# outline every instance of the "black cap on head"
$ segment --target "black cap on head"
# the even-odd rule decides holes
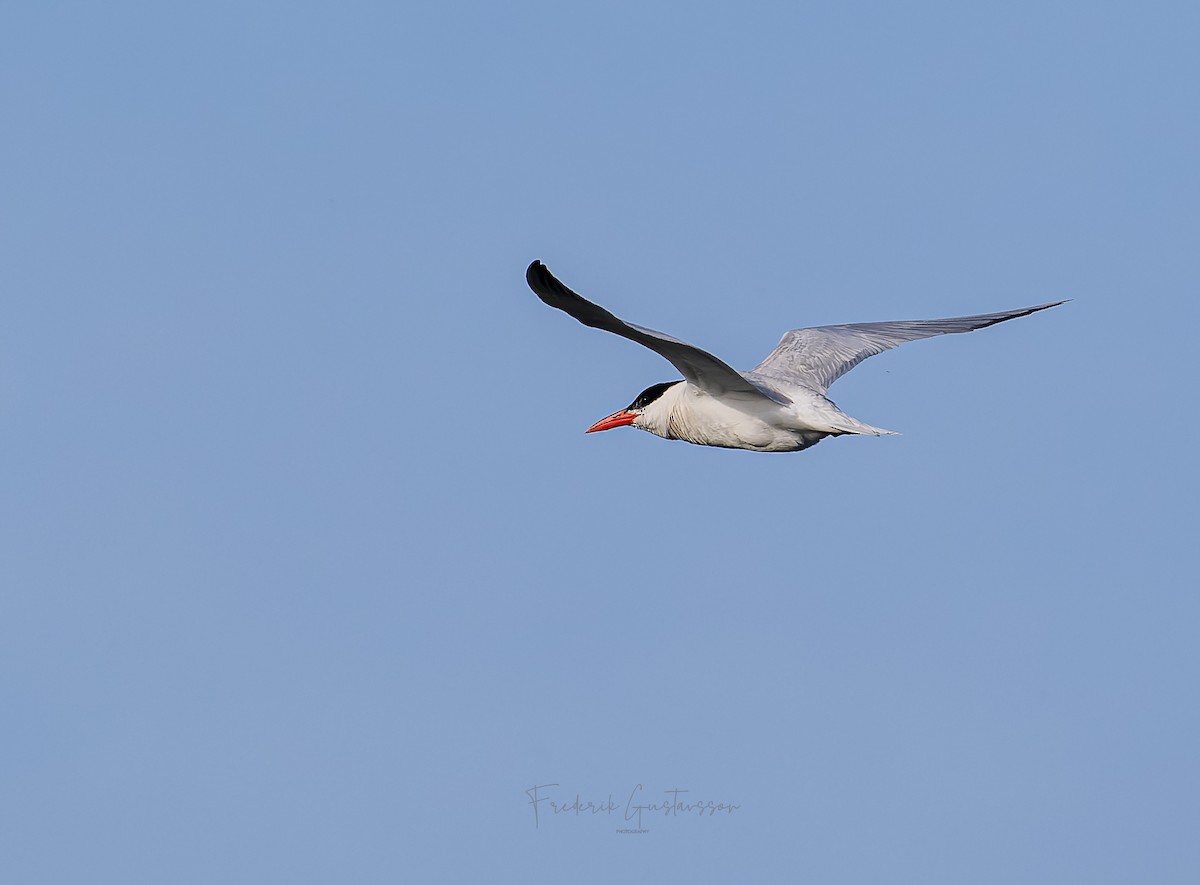
[[[656,384],[643,391],[626,409],[630,410],[643,409],[651,403],[661,397],[664,392],[671,387],[682,382],[680,381],[673,381]]]

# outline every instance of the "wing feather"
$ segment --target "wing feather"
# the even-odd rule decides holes
[[[585,325],[607,331],[638,343],[663,356],[691,383],[712,395],[739,394],[765,397],[784,404],[791,401],[766,385],[757,384],[716,357],[692,345],[660,332],[625,322],[603,308],[583,298],[560,282],[541,261],[534,261],[527,269],[527,283],[543,302],[570,315]]]
[[[824,394],[836,380],[865,359],[906,342],[944,334],[964,333],[1021,317],[1065,303],[1060,301],[1019,309],[987,314],[941,319],[849,324],[797,329],[785,333],[778,346],[749,374],[753,377],[786,385],[804,386]]]

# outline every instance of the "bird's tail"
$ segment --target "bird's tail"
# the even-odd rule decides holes
[[[884,435],[896,435],[894,431],[870,425],[844,412],[832,401],[825,397],[816,397],[812,402],[804,404],[811,409],[810,415],[818,420],[813,423],[813,428],[831,434]]]
[[[830,422],[838,433],[879,436],[884,435],[898,435],[897,432],[873,426],[860,421],[843,413],[836,420]]]

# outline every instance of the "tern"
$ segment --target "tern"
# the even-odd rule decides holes
[[[797,329],[786,332],[776,348],[750,372],[739,372],[708,352],[663,333],[629,323],[575,293],[558,280],[541,261],[535,261],[527,268],[527,283],[543,302],[572,316],[581,323],[624,337],[655,351],[673,365],[684,379],[650,385],[626,407],[592,424],[587,433],[629,426],[663,437],[701,445],[765,452],[804,451],[826,437],[850,434],[879,436],[895,432],[871,426],[841,411],[825,394],[836,380],[865,359],[907,342],[939,335],[972,331],[1061,305],[1065,300],[996,313],[941,319],[846,324]]]

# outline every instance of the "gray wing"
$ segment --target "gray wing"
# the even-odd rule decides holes
[[[961,333],[983,328],[1065,303],[1061,301],[1010,311],[954,318],[836,325],[793,330],[786,333],[776,348],[750,374],[765,381],[806,387],[824,394],[832,383],[863,360],[906,342],[943,334]]]
[[[599,306],[588,301],[562,284],[541,261],[535,261],[527,268],[527,283],[543,302],[570,315],[585,325],[607,331],[641,344],[663,356],[691,383],[712,395],[740,394],[764,397],[786,405],[790,400],[765,385],[757,385],[716,357],[698,348],[663,333],[625,322]]]

